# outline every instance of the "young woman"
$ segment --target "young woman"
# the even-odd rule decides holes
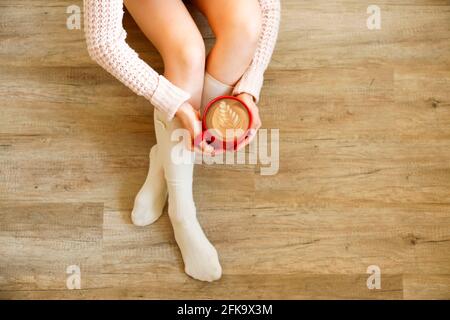
[[[254,116],[253,134],[247,138],[249,142],[261,125],[257,105],[265,71],[270,61],[277,37],[280,17],[280,0],[194,0],[190,1],[206,16],[216,38],[216,43],[206,58],[204,40],[182,0],[85,0],[85,27],[88,51],[93,59],[137,94],[146,98],[155,106],[154,118],[157,143],[150,152],[150,168],[146,181],[137,196],[131,218],[135,225],[146,226],[156,221],[161,216],[168,194],[169,202],[169,214],[176,240],[182,254],[186,273],[196,279],[204,281],[213,281],[220,278],[222,272],[217,253],[206,237],[197,220],[192,191],[193,168],[194,162],[175,164],[171,159],[171,149],[179,142],[171,141],[171,133],[178,128],[184,128],[190,132],[192,139],[202,133],[199,110],[212,99],[221,95],[236,95],[249,105]],[[159,75],[138,56],[126,43],[126,34],[122,24],[124,4],[143,32],[161,54],[164,64],[164,75]],[[203,152],[210,154],[214,151],[205,142],[200,147]]]

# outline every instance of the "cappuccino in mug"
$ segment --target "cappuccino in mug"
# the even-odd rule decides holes
[[[251,127],[252,117],[249,109],[243,101],[235,97],[229,96],[223,96],[215,99],[209,103],[205,110],[203,118],[203,128],[206,140],[217,150],[231,151],[236,150],[240,143],[242,143],[246,136],[249,128]]]

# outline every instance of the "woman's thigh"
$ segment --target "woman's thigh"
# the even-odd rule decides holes
[[[196,105],[199,103],[203,81],[203,74],[205,66],[205,51],[203,39],[196,25],[182,0],[124,0],[125,5],[142,31],[157,49],[163,58],[165,70],[164,74],[171,82],[190,93]]]
[[[221,30],[228,27],[242,27],[240,18],[244,17],[246,21],[252,22],[253,21],[260,22],[261,18],[261,9],[258,0],[191,0],[192,3],[206,16],[211,27],[216,36],[221,34]]]
[[[124,3],[130,13],[143,32],[163,56],[170,56],[175,47],[190,42],[196,42],[202,38],[196,25],[182,0],[125,0]]]
[[[262,18],[260,5],[258,0],[192,0],[195,6],[206,16],[211,27],[217,39],[216,43],[209,55],[207,65],[209,72],[218,79],[230,85],[232,85],[241,77],[253,58],[260,35]]]

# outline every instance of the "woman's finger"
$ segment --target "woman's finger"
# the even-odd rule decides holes
[[[239,151],[243,149],[253,141],[256,135],[257,130],[252,128],[250,129],[249,129],[247,134],[243,141],[238,145],[236,151]]]
[[[209,156],[214,156],[215,152],[215,151],[214,147],[209,144],[205,141],[198,142],[200,143],[195,144],[195,149],[196,153]]]
[[[214,156],[215,151],[214,147],[209,144],[205,141],[203,143],[203,150],[204,154],[211,156]]]

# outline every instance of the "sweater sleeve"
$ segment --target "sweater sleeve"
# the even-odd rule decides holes
[[[167,115],[167,119],[171,120],[179,107],[190,98],[190,94],[170,83],[167,79],[160,75],[141,59],[138,55],[125,41],[127,35],[122,22],[124,13],[122,0],[84,0],[85,12],[85,30],[87,46],[89,54],[93,60],[137,94],[146,98],[159,110]]]
[[[242,77],[236,85],[233,92],[234,95],[245,93],[251,94],[258,103],[264,79],[264,73],[270,62],[276,43],[279,29],[281,7],[280,0],[259,0],[262,13],[262,28],[256,51],[254,56],[252,62]]]

